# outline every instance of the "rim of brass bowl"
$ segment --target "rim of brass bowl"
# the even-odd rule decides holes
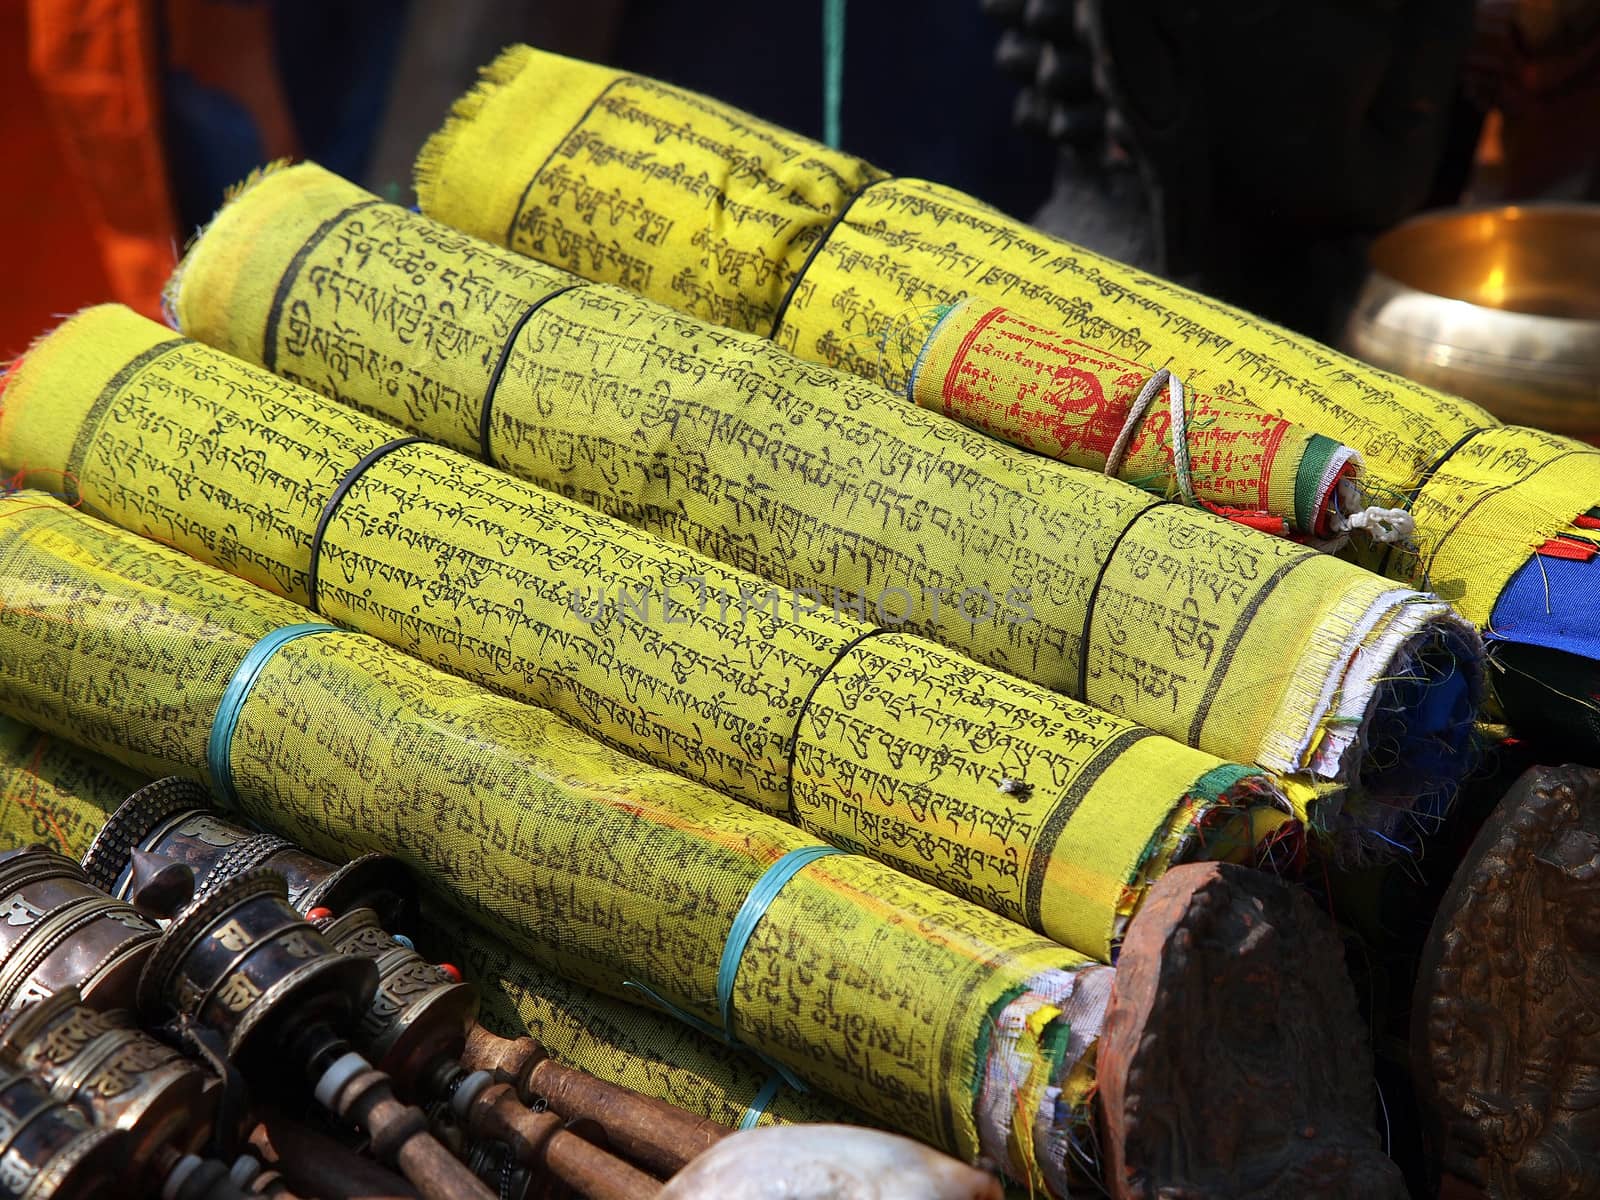
[[[1600,322],[1600,204],[1577,203],[1496,206],[1439,210],[1414,217],[1377,238],[1368,256],[1373,268],[1411,289],[1499,311],[1549,318]]]
[[[1543,204],[1438,210],[1415,217],[1376,239],[1369,253],[1370,272],[1345,331],[1346,348],[1375,365],[1484,405],[1503,420],[1592,436],[1600,432],[1600,204]]]

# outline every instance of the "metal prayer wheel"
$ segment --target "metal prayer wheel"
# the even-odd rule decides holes
[[[214,1159],[202,1159],[193,1155],[180,1156],[165,1149],[160,1167],[161,1183],[160,1200],[246,1200],[253,1196],[269,1196],[295,1200],[277,1172],[264,1168],[260,1162],[247,1155],[242,1156],[230,1164]]]
[[[374,962],[379,972],[378,989],[350,1036],[365,1057],[393,1079],[402,1092],[427,1100],[451,1096],[470,1074],[459,1062],[477,1014],[479,999],[475,988],[417,953],[414,948],[385,931],[371,909],[357,909],[341,916],[312,919],[338,951]],[[521,1200],[574,1195],[549,1173],[523,1164],[506,1144],[492,1139],[471,1139],[456,1123],[448,1105],[438,1106],[430,1126],[452,1146],[457,1157],[502,1200]],[[485,1075],[476,1081],[481,1086],[491,1082]]]
[[[476,988],[429,961],[381,928],[378,915],[369,908],[359,908],[340,916],[313,922],[341,953],[371,960],[378,969],[378,987],[372,1001],[359,1019],[352,1037],[375,1067],[391,1076],[403,1092],[416,1092],[430,1065],[458,1062],[479,1008]]]
[[[406,930],[414,923],[417,906],[415,884],[404,866],[389,856],[372,853],[340,866],[311,855],[283,838],[251,830],[214,812],[212,795],[195,781],[174,777],[157,781],[135,792],[108,818],[84,857],[84,869],[95,884],[120,899],[135,900],[142,888],[161,887],[163,871],[175,887],[184,868],[192,872],[194,897],[204,897],[210,888],[248,871],[265,866],[285,878],[291,905],[302,914],[320,906],[343,912],[362,905],[375,910],[385,928]]]
[[[0,1061],[28,1072],[48,1088],[51,1096],[88,1112],[98,1127],[122,1129],[131,1135],[129,1174],[143,1175],[163,1146],[181,1155],[197,1151],[214,1130],[222,1082],[201,1065],[136,1028],[127,1012],[99,1013],[80,1002],[76,989],[68,987],[41,1001],[0,1014]]]
[[[130,1138],[124,1130],[93,1127],[82,1111],[53,1097],[43,1084],[26,1073],[6,1066],[0,1069],[0,1200],[78,1200],[83,1197],[115,1194],[129,1158]]]
[[[14,853],[0,863],[0,1009],[17,1007],[46,997],[68,986],[76,986],[83,1002],[97,1010],[131,1007],[139,974],[161,931],[129,904],[111,898],[92,885],[81,868],[71,859],[40,847]]]
[[[267,869],[257,869],[222,882],[197,899],[173,920],[145,967],[139,985],[139,1006],[148,1016],[178,1016],[221,1036],[228,1057],[246,1066],[266,1064],[292,1029],[321,1025],[347,1031],[375,994],[377,970],[369,961],[339,953],[290,906],[283,878]]]
[[[433,1130],[443,1140],[457,1143],[457,1156],[502,1196],[554,1199],[579,1194],[599,1200],[636,1200],[659,1191],[658,1182],[600,1148],[608,1139],[604,1125],[587,1119],[565,1122],[554,1113],[532,1112],[486,1070],[471,1071],[460,1063],[477,1010],[476,990],[442,967],[428,962],[408,944],[383,931],[370,909],[314,918],[324,934],[344,952],[376,963],[380,973],[378,992],[351,1036],[360,1050],[414,1099],[434,1106]]]
[[[457,1155],[483,1180],[504,1196],[557,1198],[580,1194],[602,1200],[648,1197],[660,1188],[656,1181],[595,1145],[607,1141],[605,1127],[594,1121],[565,1122],[554,1113],[530,1112],[507,1085],[497,1083],[489,1071],[470,1071],[460,1063],[477,1010],[477,991],[383,930],[371,910],[357,910],[343,916],[320,918],[320,928],[343,952],[376,962],[381,976],[377,994],[352,1035],[359,1048],[405,1092],[424,1102],[448,1099],[449,1132],[470,1138]],[[576,1194],[567,1184],[582,1185]]]
[[[255,1083],[298,1092],[315,1080],[314,1096],[326,1109],[370,1135],[374,1156],[398,1166],[419,1193],[431,1200],[490,1199],[486,1188],[428,1134],[425,1114],[395,1100],[389,1077],[373,1068],[344,1040],[377,993],[378,969],[370,959],[340,952],[290,907],[285,880],[270,869],[257,868],[211,886],[172,920],[138,982],[140,1007],[152,1019],[173,1018],[200,1037],[220,1043],[226,1053]]]

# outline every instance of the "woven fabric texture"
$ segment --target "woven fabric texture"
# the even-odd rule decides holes
[[[90,510],[298,602],[315,604],[326,618],[375,635],[438,666],[562,714],[601,739],[915,874],[1105,961],[1149,880],[1176,857],[1243,855],[1286,821],[1285,801],[1268,778],[970,661],[907,632],[881,632],[828,610],[800,611],[782,599],[754,612],[769,585],[449,450],[417,440],[394,446],[398,430],[114,306],[85,311],[35,346],[9,382],[0,419],[0,459],[42,481],[70,478],[73,496]]]
[[[376,199],[312,165],[269,173],[243,190],[190,252],[172,293],[180,326],[200,339],[470,453],[484,453],[503,469],[768,579],[784,593],[937,639],[979,660],[1214,754],[1281,774],[1316,828],[1393,836],[1448,793],[1466,758],[1436,751],[1465,741],[1478,685],[1477,638],[1444,604],[1337,559],[1193,509],[1161,503],[1136,487],[1005,446],[848,376],[799,360],[759,338],[723,330],[472,239]],[[1404,702],[1416,692],[1440,695],[1428,710]]]
[[[1048,236],[937,183],[890,178],[870,165],[681,88],[517,46],[502,54],[418,158],[418,190],[423,211],[458,228],[592,278],[616,282],[706,320],[770,337],[802,357],[860,371],[895,389],[901,356],[877,353],[862,330],[890,330],[917,310],[967,299],[996,306],[1149,370],[1170,365],[1197,393],[1219,395],[1295,422],[1360,452],[1369,491],[1376,498],[1409,505],[1418,529],[1414,548],[1374,553],[1371,561],[1397,580],[1436,592],[1485,629],[1498,594],[1538,544],[1576,530],[1572,522],[1600,499],[1600,450],[1568,438],[1502,424],[1477,406],[1373,368],[1226,305]]]
[[[770,899],[730,971],[723,954],[740,907],[777,860],[818,840],[718,793],[610,750],[547,711],[513,701],[431,668],[363,634],[331,629],[283,642],[240,694],[221,760],[207,752],[222,701],[246,656],[266,636],[307,621],[306,610],[180,554],[28,491],[0,500],[0,572],[7,598],[0,612],[0,711],[149,775],[185,774],[211,784],[226,761],[243,815],[331,859],[380,850],[404,860],[439,898],[545,968],[623,999],[645,998],[713,1029],[728,1009],[727,1036],[878,1120],[971,1160],[987,1153],[1014,1177],[1063,1194],[1066,1160],[1083,1127],[1099,1015],[1113,970],[860,855],[836,853],[807,865]]]

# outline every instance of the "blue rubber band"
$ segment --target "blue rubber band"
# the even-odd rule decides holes
[[[700,1018],[668,1000],[646,985],[630,980],[625,980],[622,986],[640,993],[654,1005],[689,1027],[723,1044],[730,1046],[734,1044],[726,1033]]]
[[[338,627],[324,623],[301,623],[280,628],[262,637],[243,656],[224,689],[209,734],[207,746],[207,761],[214,791],[226,802],[237,803],[231,763],[231,744],[242,708],[260,674],[273,655],[284,645],[301,637],[324,632],[338,631]]]
[[[737,1129],[741,1131],[755,1128],[771,1103],[785,1082],[782,1076],[775,1074],[768,1079],[753,1099],[738,1124]]]
[[[676,1005],[647,986],[631,980],[623,981],[622,986],[640,993],[656,1006],[690,1027],[730,1047],[742,1047],[733,1034],[732,1019],[733,987],[743,953],[756,926],[780,891],[795,874],[817,859],[847,852],[831,846],[819,845],[796,849],[785,854],[773,863],[754,884],[734,919],[719,962],[717,982],[717,1001],[722,1024],[720,1029]],[[785,1083],[798,1092],[808,1091],[805,1084],[785,1065],[752,1050],[760,1060],[773,1069],[778,1083]],[[763,1105],[772,1098],[768,1095]]]
[[[775,861],[757,881],[734,918],[719,963],[716,986],[718,1008],[723,1028],[732,1036],[733,1028],[733,995],[735,979],[745,948],[757,925],[777,895],[794,875],[816,859],[845,852],[833,846],[815,845],[790,851]]]

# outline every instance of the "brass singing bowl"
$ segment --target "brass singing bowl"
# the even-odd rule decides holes
[[[1600,437],[1600,204],[1446,210],[1412,219],[1377,239],[1370,252],[1371,270],[1344,332],[1344,348],[1366,362],[1478,403],[1504,421],[1589,438]]]

